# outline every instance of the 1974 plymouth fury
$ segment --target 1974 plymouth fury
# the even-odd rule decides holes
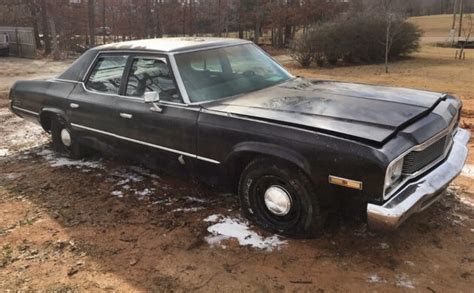
[[[387,230],[396,228],[411,215],[424,209],[438,199],[448,185],[461,171],[467,156],[467,145],[471,133],[458,127],[462,105],[460,100],[450,95],[416,90],[296,78],[251,42],[235,39],[201,38],[170,38],[132,41],[105,45],[88,50],[63,73],[54,79],[16,82],[10,92],[11,110],[18,115],[36,122],[52,135],[53,144],[57,151],[76,157],[82,156],[85,147],[102,149],[106,146],[122,147],[162,166],[181,166],[205,177],[223,178],[239,192],[243,214],[264,228],[291,236],[310,236],[321,231],[327,212],[340,206],[341,200],[351,199],[364,204],[370,228]]]

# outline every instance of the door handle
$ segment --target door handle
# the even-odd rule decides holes
[[[120,113],[120,116],[123,118],[130,119],[134,116],[132,114],[126,113]]]
[[[74,108],[73,109],[79,108],[79,104],[74,103],[70,103],[70,108]]]

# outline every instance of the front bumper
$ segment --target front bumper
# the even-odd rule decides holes
[[[414,181],[409,183],[394,195],[387,202],[382,205],[370,204],[367,205],[367,215],[369,228],[376,230],[391,230],[395,229],[411,215],[424,210],[439,198],[444,190],[461,172],[468,154],[467,144],[470,138],[470,132],[459,127],[453,139],[454,140],[452,148],[445,161],[433,169]]]

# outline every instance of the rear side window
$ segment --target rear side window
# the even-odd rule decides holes
[[[91,90],[104,93],[113,94],[118,94],[119,92],[122,76],[127,62],[128,56],[102,56],[104,57],[99,57],[86,83],[86,87]]]

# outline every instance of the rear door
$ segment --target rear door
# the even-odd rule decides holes
[[[67,107],[68,116],[73,127],[77,130],[81,130],[88,133],[94,133],[98,135],[103,135],[112,136],[120,130],[120,118],[118,110],[118,99],[124,73],[129,56],[125,54],[100,54],[96,59],[93,64],[83,83],[78,83],[70,95]]]

